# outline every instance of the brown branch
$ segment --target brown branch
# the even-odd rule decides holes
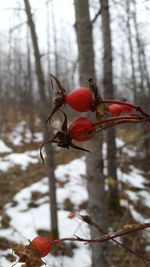
[[[150,223],[145,223],[147,224],[132,225],[131,224],[132,228],[127,228],[127,230],[123,230],[115,233],[113,234],[107,234],[99,238],[95,239],[87,239],[81,238],[77,236],[75,237],[77,238],[64,238],[57,240],[53,240],[52,243],[59,243],[65,241],[78,241],[88,243],[102,243],[106,241],[113,240],[115,238],[123,236],[134,232],[148,228],[150,228]],[[150,258],[147,258],[148,261],[150,261]]]
[[[111,240],[115,238],[123,236],[137,231],[142,230],[146,228],[150,228],[150,223],[145,223],[147,224],[141,224],[137,225],[132,228],[125,230],[117,232],[117,233],[105,235],[99,238],[92,240],[85,239],[79,238],[81,241],[90,242],[88,243],[93,242],[99,242],[101,243],[106,241]]]
[[[101,8],[100,8],[97,13],[96,13],[94,17],[91,21],[92,24],[95,23],[95,22],[100,14],[101,14]]]
[[[119,246],[123,248],[134,255],[144,260],[150,261],[150,259],[145,256],[134,251],[125,245],[114,239],[111,240]],[[85,216],[80,215],[80,218],[85,222],[97,229],[100,233],[107,234],[99,225],[92,221],[92,220],[89,215],[88,217],[87,215]]]

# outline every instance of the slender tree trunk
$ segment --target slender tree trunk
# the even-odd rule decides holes
[[[107,224],[108,226],[107,218],[106,197],[104,187],[103,163],[102,152],[102,136],[97,136],[93,140],[88,142],[87,148],[92,151],[92,155],[90,154],[86,154],[87,181],[87,186],[89,197],[88,209],[90,217],[105,230],[107,231]],[[75,25],[77,34],[77,40],[79,52],[79,61],[80,83],[81,86],[85,86],[89,78],[93,78],[95,81],[94,56],[93,48],[92,31],[92,27],[90,21],[88,0],[83,1],[79,0],[75,0],[74,3],[75,5],[76,23]],[[108,266],[105,256],[103,246],[100,244],[91,244],[92,254],[92,267],[104,267]],[[91,237],[96,238],[99,234],[96,230],[91,228]],[[90,115],[88,113],[88,118]]]
[[[136,38],[138,58],[139,71],[140,79],[139,87],[140,97],[140,103],[138,103],[142,106],[144,106],[145,98],[145,94],[144,77],[144,71],[142,61],[142,53],[141,49],[142,50],[140,37],[137,23],[137,15],[136,2],[135,0],[131,1],[133,2],[134,8],[134,12],[132,12],[133,16],[133,19],[135,31],[136,37],[134,38]]]
[[[40,99],[40,113],[43,129],[44,140],[49,140],[50,138],[50,133],[47,128],[45,122],[47,118],[47,116],[49,112],[49,104],[46,98],[46,92],[45,94],[46,88],[44,73],[42,67],[40,54],[37,37],[36,33],[35,26],[31,12],[31,8],[28,0],[24,0],[25,7],[28,20],[29,28],[30,26],[31,35],[33,46],[35,59],[35,63],[37,78],[39,91]],[[54,153],[53,148],[51,144],[47,145],[46,148],[47,161],[46,159],[47,172],[49,179],[50,204],[51,225],[51,229],[53,238],[58,238],[58,229],[57,214],[56,193],[55,177],[54,172]]]
[[[47,39],[47,68],[48,76],[49,76],[51,68],[50,55],[50,18],[49,5],[50,1],[48,0],[47,1],[45,4],[46,5],[46,9],[47,25],[46,31]]]
[[[46,7],[46,11],[47,23],[46,31],[47,43],[47,90],[49,99],[52,99],[51,84],[50,80],[51,66],[50,54],[51,50],[50,41],[50,7],[49,9],[50,0],[47,0],[46,4],[45,2]]]
[[[27,108],[30,108],[29,114],[30,118],[29,116],[30,122],[30,128],[32,135],[32,141],[34,137],[34,103],[33,90],[32,79],[33,79],[32,75],[31,58],[31,54],[29,40],[28,31],[27,33],[27,78],[26,76],[27,80],[27,99],[28,103],[26,103]]]
[[[140,96],[140,105],[147,110],[150,110],[149,106],[150,96],[150,82],[147,67],[146,62],[145,51],[144,46],[142,40],[140,36],[137,19],[137,13],[136,0],[132,0],[134,7],[133,17],[134,25],[136,36],[137,50],[138,48],[137,54],[138,52],[138,62],[139,68],[140,82],[139,86]],[[145,161],[147,162],[147,166],[149,166],[150,158],[150,141],[149,139],[145,139],[143,142],[145,151]],[[146,134],[146,130],[143,126],[142,129],[140,126],[140,129],[143,135]]]
[[[126,23],[127,27],[128,37],[127,35],[129,45],[130,55],[131,66],[132,74],[132,83],[133,99],[135,104],[136,104],[138,100],[137,93],[137,89],[136,78],[135,71],[134,54],[132,42],[131,36],[132,36],[131,30],[130,19],[131,14],[130,9],[130,0],[126,0],[126,7],[127,21]]]
[[[58,51],[58,45],[57,36],[56,23],[55,19],[54,6],[55,2],[54,4],[54,0],[51,0],[52,9],[51,13],[52,21],[53,31],[54,37],[53,35],[54,47],[55,65],[55,74],[58,79],[59,79],[59,66]]]
[[[149,111],[150,111],[150,107],[149,103],[150,99],[150,78],[148,70],[147,62],[146,58],[145,49],[144,43],[142,41],[140,42],[141,48],[142,62],[144,74],[144,78],[146,82],[146,87],[147,91],[145,93],[145,97],[146,99],[145,98],[144,108]]]
[[[104,56],[103,57],[103,76],[104,98],[107,99],[113,99],[114,97],[113,75],[112,58],[112,52],[111,35],[110,22],[109,1],[107,0],[100,0],[101,8],[102,25],[103,41]],[[107,173],[108,179],[110,179],[114,181],[113,186],[110,182],[109,187],[109,199],[110,209],[114,209],[113,210],[118,212],[119,204],[118,188],[117,175],[117,164],[116,151],[115,132],[115,128],[111,127],[113,128],[108,129],[107,132],[106,138],[107,146]]]

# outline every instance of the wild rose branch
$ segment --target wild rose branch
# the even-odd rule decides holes
[[[92,152],[77,145],[72,141],[83,142],[93,139],[95,135],[101,131],[113,126],[120,124],[127,123],[143,123],[150,131],[150,114],[144,111],[141,107],[126,101],[110,100],[103,100],[98,91],[96,84],[92,79],[89,79],[89,88],[82,87],[74,90],[68,94],[63,86],[57,78],[53,75],[51,75],[52,83],[53,85],[53,79],[56,83],[58,88],[54,102],[54,107],[46,122],[48,126],[51,122],[51,119],[56,112],[59,111],[64,115],[64,121],[60,130],[56,133],[52,139],[47,141],[41,145],[40,151],[40,155],[43,163],[44,163],[44,158],[42,152],[42,147],[52,142],[56,143],[60,147],[66,148],[70,148],[81,150],[87,152]],[[67,116],[61,109],[65,104],[69,105],[72,109],[78,112],[95,112],[95,122],[91,121],[88,117],[78,117],[72,121],[68,127]],[[139,114],[134,113],[135,110]]]
[[[58,88],[54,102],[54,107],[46,122],[47,126],[51,123],[51,119],[56,112],[60,111],[64,118],[61,128],[54,136],[52,139],[43,143],[40,148],[40,154],[43,164],[44,162],[44,158],[42,152],[42,148],[52,142],[63,148],[70,148],[81,150],[87,152],[92,152],[77,145],[72,141],[83,142],[90,140],[101,131],[113,126],[123,123],[143,123],[150,131],[150,114],[145,111],[140,107],[126,101],[112,100],[103,100],[99,93],[95,84],[92,79],[89,79],[89,88],[82,87],[74,90],[68,94],[60,82],[55,76],[51,75],[52,83],[54,79]],[[50,252],[53,245],[61,242],[68,241],[90,243],[102,243],[108,241],[112,241],[134,255],[147,261],[150,261],[150,258],[147,257],[130,249],[124,244],[119,242],[116,238],[141,230],[145,229],[150,227],[150,223],[148,224],[130,225],[124,229],[118,232],[110,234],[106,234],[95,222],[94,224],[89,216],[81,216],[84,221],[96,228],[99,232],[103,234],[102,236],[96,239],[84,239],[79,237],[69,238],[63,238],[58,240],[54,240],[43,237],[37,237],[31,241],[29,245],[23,246],[25,245],[15,244],[13,248],[14,252],[19,258],[18,262],[24,262],[26,267],[37,266],[41,266],[45,263],[40,259],[45,256]],[[67,115],[61,109],[65,104],[69,105],[74,110],[78,112],[95,112],[95,122],[91,121],[88,117],[77,117],[68,125]]]
[[[68,241],[74,242],[93,243],[102,243],[108,241],[112,241],[126,250],[132,254],[146,261],[150,262],[150,258],[146,256],[132,250],[122,243],[119,242],[116,238],[130,234],[150,227],[150,223],[146,223],[148,224],[129,225],[125,225],[122,230],[115,233],[110,234],[106,234],[96,239],[86,239],[76,236],[74,239],[73,237],[69,238],[64,238],[56,240],[52,240],[51,237],[47,238],[39,236],[35,237],[32,241],[30,241],[28,245],[16,244],[14,244],[13,249],[14,253],[19,257],[18,262],[22,262],[26,264],[22,266],[30,267],[31,266],[41,266],[46,263],[44,263],[41,258],[45,257],[47,255],[51,252],[53,246],[56,244]],[[81,216],[83,220],[95,227],[98,228],[100,227],[97,224],[93,223],[91,219],[89,221],[89,216]],[[88,220],[85,220],[85,217],[88,217]],[[100,232],[102,231],[101,229]]]

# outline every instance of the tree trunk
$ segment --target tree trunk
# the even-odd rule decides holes
[[[144,109],[149,110],[150,110],[149,106],[150,96],[150,82],[147,67],[146,61],[145,52],[144,46],[141,38],[138,26],[137,17],[137,7],[136,0],[132,0],[134,7],[133,17],[134,25],[135,30],[137,47],[138,59],[139,70],[140,80],[139,88],[140,94],[140,101],[139,103]],[[150,158],[150,141],[149,139],[145,139],[143,142],[145,153],[145,160],[147,164],[147,166],[149,166]],[[144,127],[140,127],[141,132],[144,136],[146,133],[147,129]]]
[[[135,68],[134,57],[132,41],[131,37],[132,35],[131,31],[130,18],[131,13],[130,10],[130,0],[126,0],[126,8],[127,20],[126,25],[127,23],[127,27],[128,37],[127,35],[129,45],[130,55],[131,66],[132,74],[132,83],[133,99],[135,104],[137,104],[138,99],[137,92],[137,86],[136,81]]]
[[[55,74],[58,79],[59,79],[60,74],[59,71],[59,65],[58,50],[58,46],[57,33],[56,26],[55,15],[54,6],[55,2],[52,0],[51,1],[52,8],[51,12],[52,22],[53,32],[54,38],[53,36],[54,48],[55,66]]]
[[[145,52],[145,46],[143,41],[140,42],[141,47],[141,51],[142,61],[143,69],[144,79],[146,83],[146,87],[147,91],[145,92],[145,96],[144,109],[148,110],[150,113],[150,107],[149,103],[150,97],[150,79],[148,70],[148,66],[146,65],[148,65],[147,58]]]
[[[100,225],[106,232],[108,223],[107,221],[107,217],[106,196],[104,188],[103,162],[102,153],[102,136],[99,136],[88,142],[87,149],[91,150],[92,154],[86,154],[87,181],[87,187],[89,196],[88,209],[89,214],[93,221]],[[85,86],[89,78],[93,78],[95,81],[94,56],[92,34],[92,27],[90,21],[88,0],[83,1],[75,0],[74,2],[75,6],[76,24],[75,24],[77,35],[77,39],[79,54],[79,61],[80,83],[81,86]],[[91,244],[92,254],[92,267],[104,267],[108,266],[105,256],[104,250],[102,244]],[[96,238],[99,234],[96,230],[91,228],[91,238]],[[92,114],[90,118],[93,118]],[[88,113],[88,118],[90,115]]]
[[[46,141],[50,139],[50,133],[47,128],[45,123],[47,118],[47,116],[49,113],[49,105],[50,105],[46,98],[46,86],[43,69],[42,67],[40,54],[35,26],[31,12],[31,8],[28,0],[24,0],[25,8],[31,33],[31,36],[33,45],[35,60],[35,64],[37,77],[39,93],[40,97],[40,117],[41,117],[43,132],[45,142]],[[51,230],[53,238],[58,238],[58,229],[57,214],[56,193],[55,177],[54,172],[54,153],[53,148],[51,144],[50,144],[45,147],[46,149],[46,154],[47,158],[46,160],[47,174],[49,178],[49,184],[50,202],[50,206],[51,226]]]
[[[149,88],[149,82],[146,64],[145,60],[143,43],[140,34],[137,19],[137,5],[136,0],[132,0],[134,7],[134,12],[132,12],[133,16],[134,27],[135,29],[137,47],[138,65],[140,79],[139,88],[140,96],[140,100],[139,105],[146,109],[150,108],[149,107],[149,101],[148,97],[150,97],[150,93],[148,96],[148,92],[145,90]],[[148,106],[147,104],[148,102]]]
[[[30,123],[29,127],[32,135],[32,140],[33,142],[34,134],[34,105],[33,90],[32,79],[33,79],[32,75],[31,58],[31,54],[29,41],[28,34],[27,35],[27,77],[25,77],[27,81],[26,80],[27,85],[27,89],[25,90],[27,90],[26,103],[27,109],[29,109],[29,125]]]
[[[107,99],[113,99],[114,97],[113,75],[112,58],[112,51],[111,36],[110,21],[109,4],[108,0],[100,0],[101,8],[102,25],[103,41],[104,56],[103,57],[103,76],[104,98]],[[115,129],[113,126],[112,128],[108,128],[106,137],[107,147],[107,171],[108,181],[113,179],[113,186],[111,182],[110,184],[109,182],[109,204],[111,211],[112,209],[117,212],[118,212],[119,204],[118,187],[117,176],[117,165],[116,150],[115,133]]]

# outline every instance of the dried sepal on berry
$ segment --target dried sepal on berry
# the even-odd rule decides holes
[[[91,110],[93,101],[93,92],[95,95],[95,92],[88,88],[84,87],[80,87],[71,91],[72,92],[68,93],[66,91],[59,80],[53,75],[51,73],[51,82],[53,86],[53,79],[54,79],[57,85],[58,89],[57,93],[56,91],[56,96],[54,102],[54,107],[46,122],[47,124],[50,123],[52,117],[55,113],[58,110],[64,105],[66,104],[70,106],[73,109],[78,112],[87,112]]]
[[[58,110],[65,104],[65,97],[66,91],[65,89],[60,82],[54,75],[50,74],[51,75],[51,79],[52,89],[53,87],[53,79],[54,79],[58,87],[58,91],[56,92],[56,96],[54,102],[54,107],[46,122],[46,124],[50,123],[52,117],[56,112]]]
[[[16,263],[18,262],[23,263],[22,267],[42,267],[40,266],[46,265],[46,263],[42,261],[42,260],[36,250],[32,247],[31,243],[31,241],[29,245],[25,245],[16,243],[14,243],[13,247],[13,251],[19,258]]]
[[[80,120],[83,118],[78,118],[77,121],[79,122],[78,125],[74,125],[75,121],[73,121],[68,130],[67,121],[67,117],[65,113],[61,110],[60,110],[64,116],[64,121],[62,125],[61,130],[57,132],[51,140],[47,140],[49,141],[43,143],[40,148],[40,156],[42,160],[42,161],[44,165],[44,159],[43,155],[42,150],[44,146],[50,143],[55,143],[60,147],[67,148],[69,149],[70,147],[74,149],[80,150],[82,151],[91,153],[90,151],[77,145],[72,142],[72,140],[79,141],[86,141],[92,139],[93,137],[94,132],[96,132],[96,130],[94,126],[92,126],[92,122],[87,119],[87,118],[84,118],[84,122],[86,120],[88,123],[88,130],[86,124],[82,126],[81,125]],[[78,127],[80,123],[80,130],[78,133]],[[75,135],[73,135],[73,131],[74,132],[76,131]]]
[[[102,120],[103,116],[104,117],[106,113],[106,108],[105,104],[100,102],[102,99],[102,98],[99,92],[96,84],[91,77],[88,81],[89,82],[89,86],[91,90],[94,94],[94,98],[95,98],[92,104],[91,111],[96,112],[96,120],[100,120],[98,121]]]

